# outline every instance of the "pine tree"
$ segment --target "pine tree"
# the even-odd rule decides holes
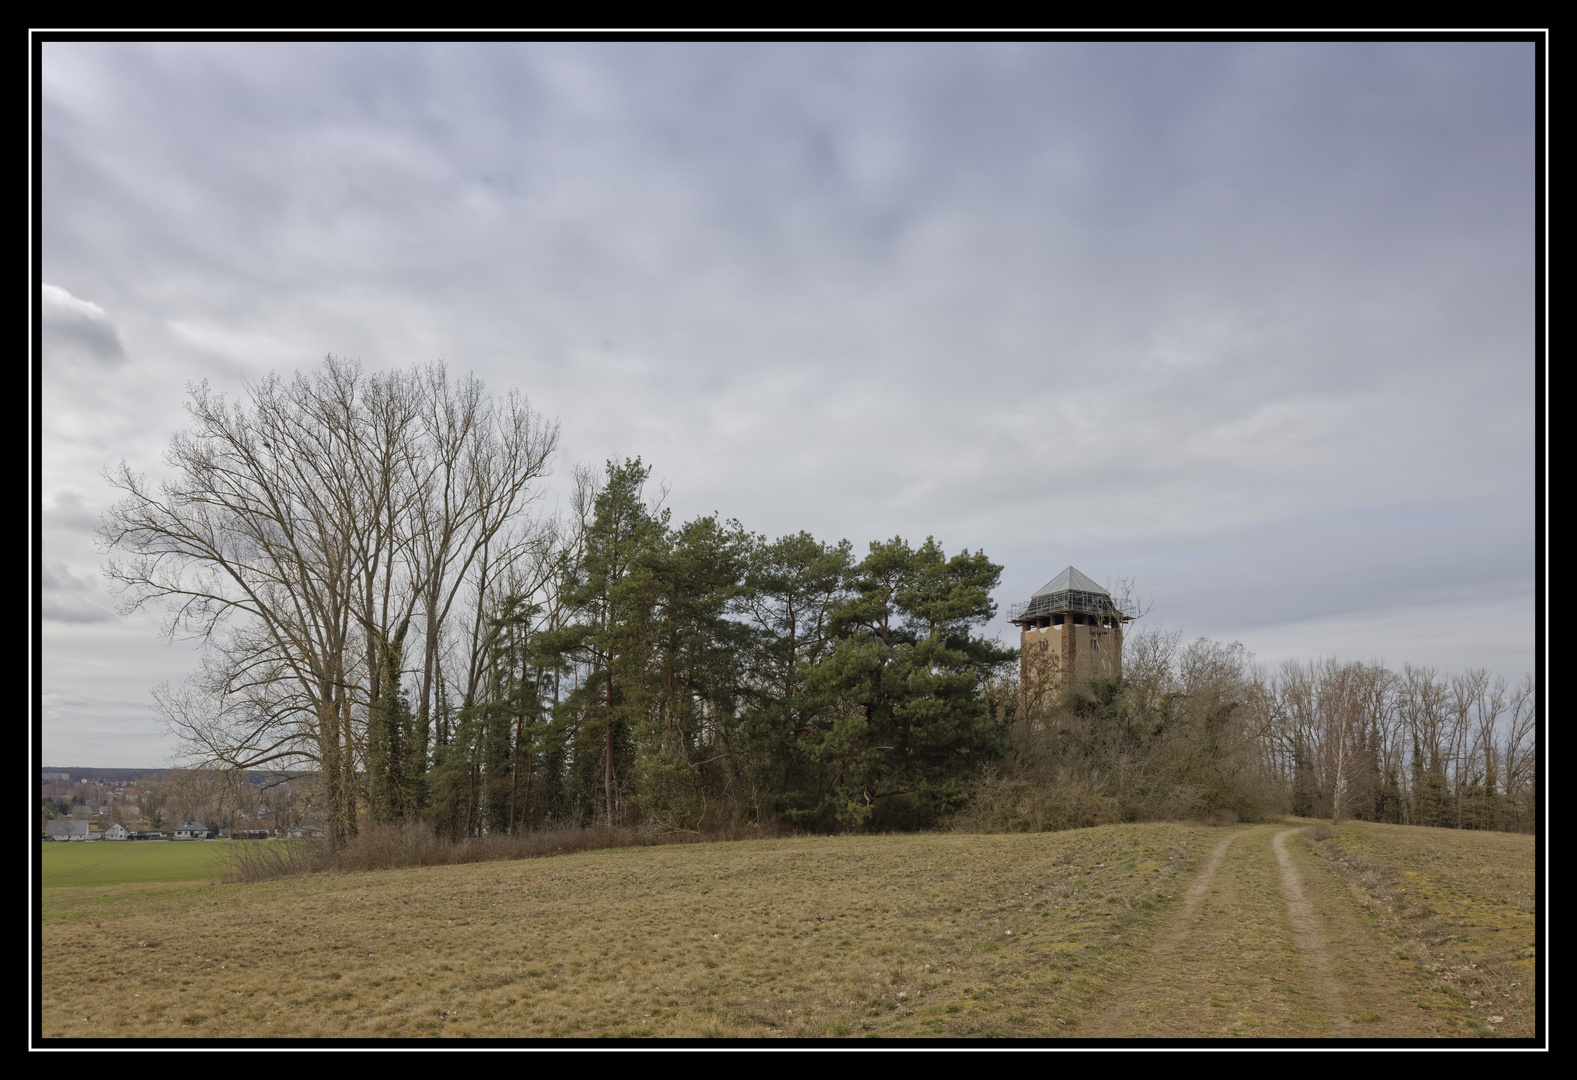
[[[805,693],[806,674],[823,660],[835,643],[831,612],[845,597],[853,563],[849,541],[829,546],[802,532],[770,543],[756,542],[740,599],[741,612],[748,622],[747,662],[741,690],[744,706],[739,732],[748,750],[745,773],[756,815],[765,812],[805,821],[819,816],[828,793],[827,770],[819,760],[814,733],[815,698]]]
[[[737,707],[740,670],[747,628],[728,616],[741,587],[750,539],[737,522],[721,523],[714,517],[701,517],[646,548],[639,577],[651,605],[649,645],[641,651],[651,659],[641,699],[644,705],[633,732],[636,749],[637,804],[650,820],[676,827],[695,827],[705,806],[703,764],[729,756]]]
[[[512,594],[502,600],[500,613],[489,622],[493,645],[490,658],[489,697],[484,724],[485,819],[489,833],[513,832],[527,812],[532,792],[532,770],[537,758],[537,743],[543,736],[540,667],[533,662],[533,622],[540,609],[526,597]]]
[[[892,824],[920,824],[964,802],[966,775],[976,764],[999,757],[1006,747],[1004,724],[978,690],[990,667],[1015,659],[1017,655],[971,633],[971,628],[990,619],[996,609],[989,596],[1002,570],[979,553],[947,558],[932,538],[916,551],[900,538],[875,544],[853,573],[851,597],[833,611],[838,644],[807,676],[807,687],[819,701],[819,713],[808,736],[819,759],[833,771],[833,783],[822,807],[846,825],[871,827],[883,819]]]
[[[576,740],[575,767],[581,790],[588,795],[597,784],[593,773],[600,773],[603,819],[611,825],[620,819],[621,777],[627,775],[633,755],[632,733],[646,705],[652,634],[650,625],[655,601],[650,569],[652,551],[666,541],[668,512],[653,513],[643,501],[643,489],[651,470],[637,459],[607,464],[606,481],[597,493],[581,559],[569,592],[569,602],[580,618],[555,636],[551,647],[561,653],[579,655],[587,670],[583,683],[560,705],[561,720],[573,727]]]

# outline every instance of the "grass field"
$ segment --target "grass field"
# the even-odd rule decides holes
[[[44,1037],[855,1037],[1074,1037],[1098,1035],[1117,1001],[1138,1001],[1184,911],[1183,897],[1213,851],[1229,838],[1246,866],[1259,856],[1250,839],[1272,829],[1149,824],[1026,835],[808,838],[597,851],[552,858],[285,879],[252,885],[52,884],[44,891],[42,993]],[[1261,913],[1220,933],[1233,954],[1253,953],[1278,971],[1297,960],[1274,913]],[[1419,1013],[1440,1033],[1483,1033],[1466,998],[1449,985]],[[1389,938],[1353,924],[1407,980],[1429,979],[1428,973],[1394,954]],[[1305,873],[1324,873],[1338,900],[1358,912],[1351,889],[1304,850]],[[1229,1024],[1225,1011],[1215,1034],[1275,1034],[1279,1029]],[[1388,1035],[1424,1005],[1400,1002]],[[1238,992],[1224,984],[1204,991],[1207,998]],[[1496,857],[1524,860],[1513,844]],[[1295,980],[1274,992],[1297,997]]]
[[[221,876],[232,841],[220,841],[152,841],[53,843],[42,843],[40,885],[44,890],[131,884],[213,881]]]
[[[1504,1018],[1496,1027],[1502,1035],[1533,1036],[1537,945],[1534,837],[1524,834],[1490,833],[1352,822],[1344,824],[1330,839],[1310,844],[1352,888],[1374,926],[1389,935],[1397,952],[1425,971],[1436,990],[1449,987],[1457,996],[1466,998],[1479,1016]]]

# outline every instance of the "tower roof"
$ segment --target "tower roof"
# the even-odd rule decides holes
[[[1140,614],[1129,600],[1115,600],[1108,591],[1071,565],[1034,593],[1028,603],[1015,603],[1010,606],[1010,620],[1016,623],[1067,612],[1111,616],[1121,621],[1131,620]]]
[[[1071,565],[1033,594],[1032,598],[1070,590],[1075,590],[1109,597],[1109,592]]]

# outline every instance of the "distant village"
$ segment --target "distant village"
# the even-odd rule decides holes
[[[240,784],[232,777],[183,770],[47,768],[42,771],[40,824],[42,840],[68,842],[161,840],[254,839],[321,835],[315,777],[252,772]]]

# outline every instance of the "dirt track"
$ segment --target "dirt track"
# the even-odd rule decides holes
[[[1267,824],[1238,829],[1219,841],[1154,948],[1141,978],[1114,991],[1093,1034],[1097,1037],[1400,1038],[1450,1037],[1468,1034],[1434,1007],[1429,988],[1415,966],[1397,957],[1390,942],[1366,923],[1350,891],[1291,836],[1300,830]]]

